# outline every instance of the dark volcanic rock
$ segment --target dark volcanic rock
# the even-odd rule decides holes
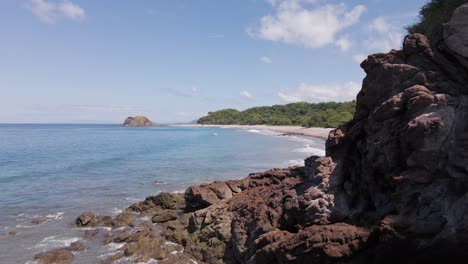
[[[456,11],[454,16],[445,26],[444,42],[434,49],[422,34],[412,34],[405,38],[402,50],[369,56],[361,65],[367,74],[357,98],[356,113],[353,120],[330,132],[326,145],[326,157],[313,156],[305,160],[305,166],[271,170],[261,173],[253,173],[243,180],[221,181],[188,188],[184,194],[185,202],[180,194],[161,193],[131,206],[113,221],[114,227],[121,226],[125,229],[111,231],[105,242],[125,242],[123,249],[104,263],[131,256],[140,261],[169,259],[173,255],[164,246],[164,238],[179,243],[184,247],[184,253],[204,263],[373,263],[465,263],[468,258],[468,81],[466,25],[468,4]],[[53,259],[57,255],[70,256],[65,252],[53,252],[46,256]],[[153,224],[147,216],[156,216],[152,219],[163,224]],[[180,216],[175,213],[183,208],[186,212]],[[145,216],[145,220],[138,220],[134,215]],[[87,225],[95,222],[94,217]]]
[[[252,174],[244,180],[212,183],[188,188],[185,194],[186,210],[190,218],[185,230],[172,225],[166,229],[167,237],[181,237],[186,251],[199,260],[209,263],[411,263],[456,262],[457,258],[468,256],[468,75],[466,48],[468,44],[466,36],[468,4],[455,11],[454,17],[445,26],[445,43],[437,48],[432,48],[426,37],[420,34],[409,35],[405,39],[402,50],[369,56],[361,65],[367,74],[357,98],[357,107],[354,119],[330,133],[326,144],[327,158],[311,157],[305,161],[305,169],[295,168],[268,171],[264,173]]]
[[[156,126],[158,125],[147,118],[148,117],[142,116],[137,116],[133,117],[127,117],[124,122],[123,125],[126,126]]]

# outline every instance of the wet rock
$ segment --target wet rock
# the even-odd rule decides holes
[[[64,249],[56,249],[37,254],[34,258],[37,262],[38,261],[43,264],[67,264],[72,263],[74,256],[71,252],[70,250]]]
[[[31,220],[31,224],[38,225],[42,224],[46,222],[47,222],[48,219],[44,217],[38,217],[40,218],[35,218]]]
[[[95,217],[95,215],[91,212],[85,212],[78,216],[76,220],[76,225],[79,226],[85,226],[89,224]]]
[[[89,248],[84,244],[85,243],[81,241],[78,241],[71,243],[69,247],[65,248],[67,249],[74,252],[78,252],[87,250]]]
[[[112,226],[115,227],[133,226],[134,224],[134,222],[137,218],[135,214],[130,210],[125,210],[124,212],[116,216],[115,218],[112,222]]]
[[[85,230],[83,236],[85,239],[89,239],[94,237],[101,231],[98,229],[94,229],[90,230]]]
[[[157,211],[155,215],[152,218],[152,222],[155,223],[162,223],[173,220],[177,219],[177,211],[175,210],[159,210],[161,211]]]

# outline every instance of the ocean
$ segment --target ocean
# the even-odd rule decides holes
[[[281,167],[303,164],[303,160],[310,155],[324,155],[324,140],[316,138],[305,138],[281,135],[271,131],[213,128],[185,127],[154,127],[140,128],[115,125],[1,124],[0,129],[0,263],[29,263],[36,253],[67,245],[81,239],[81,232],[73,226],[75,218],[84,211],[91,211],[97,214],[114,216],[133,203],[160,192],[182,192],[189,186],[216,180],[243,178],[250,173]],[[111,246],[103,247],[78,254],[74,263],[95,263],[116,249]]]

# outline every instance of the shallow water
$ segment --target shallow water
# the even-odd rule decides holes
[[[324,141],[320,139],[278,136],[275,132],[265,131],[212,128],[167,127],[133,128],[114,125],[0,125],[0,263],[25,263],[39,252],[66,245],[80,238],[81,233],[73,227],[74,218],[85,210],[101,214],[115,215],[132,203],[163,191],[184,191],[188,186],[218,179],[242,178],[253,172],[261,171],[276,167],[284,167],[303,164],[303,159],[313,154],[323,155]],[[87,252],[85,257],[76,256],[77,262],[90,263],[97,262],[96,256],[112,252],[118,244],[96,249],[94,253]],[[14,231],[17,235],[6,235]]]

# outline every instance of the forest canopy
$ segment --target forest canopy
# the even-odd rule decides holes
[[[199,119],[196,123],[201,124],[228,125],[289,125],[309,127],[327,127],[334,128],[352,119],[355,111],[355,101],[349,102],[332,102],[312,103],[302,102],[283,105],[279,105],[256,107],[250,108],[243,111],[239,111],[235,109],[225,109],[208,113],[208,115]]]

